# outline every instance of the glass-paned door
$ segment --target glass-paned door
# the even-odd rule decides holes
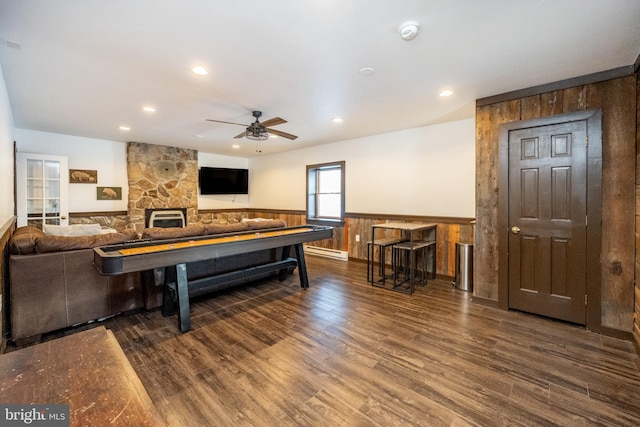
[[[31,225],[40,227],[45,224],[68,225],[68,169],[66,157],[45,155],[29,153],[17,153],[17,169],[16,173],[17,183],[18,226]]]

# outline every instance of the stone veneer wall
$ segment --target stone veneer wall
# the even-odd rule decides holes
[[[75,214],[69,218],[69,224],[100,224],[102,228],[112,228],[121,231],[128,227],[129,227],[129,219],[128,215],[97,215],[91,214],[87,215]]]
[[[127,169],[129,189],[128,210],[130,225],[141,233],[144,227],[145,215],[145,209],[152,208],[187,208],[187,223],[192,224],[197,222],[197,196],[198,172],[197,151],[188,149],[133,142],[129,142],[127,146]]]

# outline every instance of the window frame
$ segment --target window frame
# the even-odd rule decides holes
[[[306,222],[309,224],[331,226],[344,226],[345,210],[345,171],[346,161],[337,161],[306,166]],[[328,169],[339,169],[341,174],[340,191],[340,216],[335,218],[331,217],[321,217],[317,215],[318,207],[318,196],[324,193],[318,193],[318,175],[321,170],[326,170]],[[328,194],[336,194],[334,193],[325,193]]]

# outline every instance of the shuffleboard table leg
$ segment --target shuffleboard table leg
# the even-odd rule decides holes
[[[290,257],[290,246],[285,246],[283,247],[282,248],[282,253],[281,260],[283,261]],[[280,282],[283,282],[287,277],[287,273],[288,269],[286,268],[284,269],[279,270],[279,275],[278,277]]]
[[[178,319],[180,331],[185,332],[191,329],[190,312],[186,266],[185,262],[180,264],[176,265],[176,289],[178,308]]]
[[[300,276],[301,287],[305,289],[309,287],[308,274],[307,276],[306,264],[302,242],[298,244],[295,244],[295,248],[296,256],[298,262],[299,278]]]
[[[176,299],[176,294],[175,289],[170,288],[168,284],[175,280],[174,273],[175,275],[175,271],[171,271],[172,269],[168,267],[156,269],[158,270],[162,270],[162,277],[164,278],[163,291],[162,316],[166,317],[170,316],[174,314],[174,307]],[[156,275],[154,270],[154,277]]]

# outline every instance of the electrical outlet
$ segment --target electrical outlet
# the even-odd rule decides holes
[[[360,235],[356,235],[355,237],[355,241],[358,242],[360,242]]]

